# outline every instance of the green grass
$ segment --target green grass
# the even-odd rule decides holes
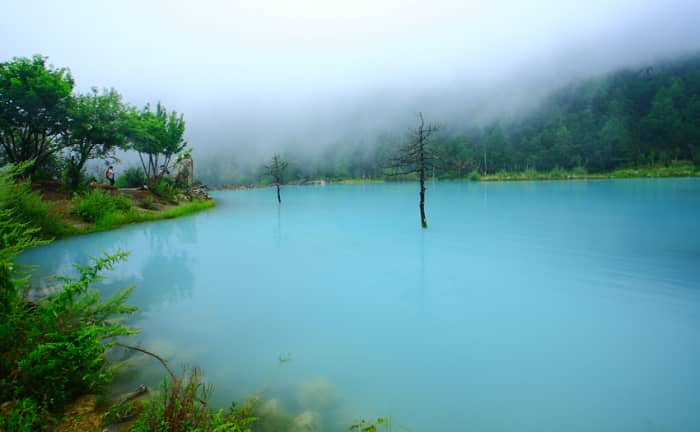
[[[112,229],[128,224],[171,219],[187,215],[215,207],[216,203],[212,200],[206,201],[195,201],[184,204],[159,212],[140,212],[132,208],[123,212],[119,211],[108,214],[103,217],[92,227],[88,228],[86,232],[94,232]]]
[[[61,237],[65,237],[98,232],[114,229],[129,224],[155,221],[175,218],[184,216],[212,208],[216,206],[215,201],[209,200],[207,201],[194,201],[184,204],[162,211],[139,211],[133,208],[123,211],[118,210],[107,213],[100,217],[96,222],[85,227],[72,227],[66,230]]]
[[[375,179],[365,178],[363,179],[346,179],[340,180],[333,183],[342,184],[368,184],[385,183],[385,179]]]
[[[565,170],[556,168],[548,172],[543,172],[532,170],[532,169],[520,172],[507,172],[503,171],[485,176],[480,177],[482,181],[510,181],[535,180],[589,179],[628,178],[651,178],[674,177],[696,177],[700,176],[700,169],[694,165],[689,163],[678,163],[670,166],[651,166],[634,168],[618,169],[611,172],[599,173],[587,173],[584,169],[579,167],[571,170]]]

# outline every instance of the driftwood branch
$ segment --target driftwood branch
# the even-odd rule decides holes
[[[117,342],[116,341],[115,345],[143,353],[155,358],[160,362],[170,375],[174,383],[177,379],[177,378],[173,371],[170,368],[165,360],[161,357],[156,354],[145,349],[129,345]]]

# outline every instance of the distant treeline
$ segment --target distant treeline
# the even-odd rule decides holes
[[[448,124],[435,139],[434,145],[442,154],[442,163],[435,175],[440,178],[462,178],[474,173],[481,175],[504,171],[519,172],[527,170],[548,171],[555,169],[584,171],[592,173],[642,166],[666,165],[682,160],[700,164],[700,55],[685,60],[634,70],[620,71],[605,77],[592,79],[570,85],[555,92],[535,110],[516,118],[504,118],[487,125],[477,126]],[[377,137],[376,144],[345,143],[329,147],[315,158],[299,159],[290,152],[283,156],[291,162],[286,180],[291,182],[308,179],[384,178],[387,158],[408,138],[387,132]],[[263,167],[242,167],[236,161],[220,158],[200,161],[198,175],[203,181],[213,184],[253,184],[267,182]]]

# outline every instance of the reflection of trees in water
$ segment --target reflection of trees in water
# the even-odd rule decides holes
[[[37,264],[32,279],[32,284],[45,294],[61,286],[52,276],[57,275],[77,278],[78,273],[74,268],[74,264],[87,265],[90,261],[90,256],[101,256],[105,251],[112,252],[123,250],[132,252],[126,262],[117,264],[114,270],[104,272],[104,280],[97,285],[104,297],[110,296],[119,290],[135,284],[136,289],[128,303],[138,305],[144,312],[156,305],[191,295],[194,278],[192,271],[192,260],[189,253],[189,247],[197,242],[196,218],[187,218],[144,225],[142,230],[118,230],[92,235],[88,237],[79,237],[25,252],[19,261],[24,264]]]
[[[186,218],[182,220],[165,222],[153,225],[151,229],[145,231],[147,250],[135,251],[134,255],[139,255],[140,271],[136,271],[131,278],[107,282],[101,285],[101,290],[106,294],[124,288],[124,283],[137,286],[129,302],[138,306],[145,312],[155,306],[173,301],[191,295],[194,279],[192,271],[192,262],[187,245],[196,243],[196,224],[194,218]]]

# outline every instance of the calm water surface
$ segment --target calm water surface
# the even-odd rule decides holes
[[[429,230],[420,230],[416,184],[298,187],[283,188],[280,208],[271,189],[216,193],[217,209],[187,218],[133,226],[116,231],[65,240],[23,254],[23,261],[39,264],[39,274],[70,273],[70,264],[107,251],[133,251],[101,287],[105,294],[134,283],[137,287],[133,300],[143,311],[132,323],[143,330],[137,342],[167,357],[173,365],[198,364],[216,387],[214,402],[219,404],[260,391],[278,409],[297,414],[307,410],[318,413],[323,430],[345,430],[353,418],[386,416],[417,431],[700,431],[700,181],[696,179],[428,184],[427,207]],[[163,373],[156,362],[142,356],[132,358],[120,384],[126,389],[140,383],[156,384]]]

